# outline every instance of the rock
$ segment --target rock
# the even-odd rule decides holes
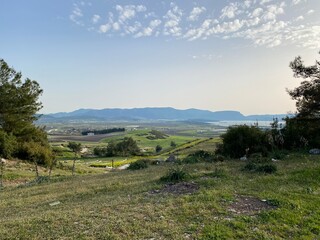
[[[314,148],[316,149],[311,149],[309,152],[309,154],[316,155],[320,155],[320,149]]]
[[[55,206],[60,204],[61,202],[60,201],[56,201],[49,204],[51,206]]]
[[[124,170],[127,169],[130,165],[131,164],[126,164],[124,165],[123,165],[117,168],[120,170]]]
[[[244,156],[240,158],[240,160],[245,161],[248,159],[246,158],[248,157]]]

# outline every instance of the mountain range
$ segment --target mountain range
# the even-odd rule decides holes
[[[214,111],[194,109],[181,110],[168,107],[163,107],[159,108],[144,108],[122,109],[117,108],[111,109],[102,109],[98,110],[94,109],[80,109],[70,112],[64,112],[42,115],[38,122],[54,122],[77,121],[155,121],[159,120],[170,121],[197,121],[201,122],[228,121],[270,121],[274,118],[282,119],[289,114],[276,114],[254,115],[250,115],[246,116],[238,111]]]

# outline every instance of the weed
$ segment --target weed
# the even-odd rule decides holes
[[[189,175],[183,168],[177,167],[173,168],[170,168],[166,175],[160,178],[161,181],[166,182],[178,182],[186,180],[188,177],[189,179]]]

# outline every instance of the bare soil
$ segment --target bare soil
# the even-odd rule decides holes
[[[249,196],[243,196],[237,195],[235,200],[228,208],[229,212],[236,214],[251,215],[255,215],[261,212],[262,211],[275,209],[276,207],[272,205],[271,205],[265,200],[261,200],[255,197]]]
[[[187,194],[191,194],[198,191],[199,190],[199,186],[197,184],[193,183],[183,182],[179,182],[181,183],[170,184],[166,184],[162,189],[158,190],[153,190],[149,193],[154,194],[168,193],[176,195]]]

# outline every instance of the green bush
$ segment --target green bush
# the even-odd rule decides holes
[[[160,178],[161,181],[166,182],[178,182],[183,181],[187,179],[188,179],[189,175],[186,171],[183,170],[183,168],[175,167],[177,168],[173,168],[169,169],[168,173],[164,176]]]
[[[216,153],[221,154],[225,156],[229,156],[233,158],[239,158],[247,154],[259,152],[266,155],[270,147],[271,147],[267,140],[267,133],[255,126],[251,126],[251,127],[244,125],[237,126],[228,128],[227,132],[221,136],[222,140],[222,144],[217,147]]]
[[[137,160],[137,161],[130,164],[128,168],[130,170],[137,170],[144,169],[148,167],[148,161],[146,160]]]
[[[244,171],[256,172],[260,173],[271,174],[277,172],[277,166],[273,164],[261,164],[257,163],[250,161],[252,162],[248,162],[243,168]]]

